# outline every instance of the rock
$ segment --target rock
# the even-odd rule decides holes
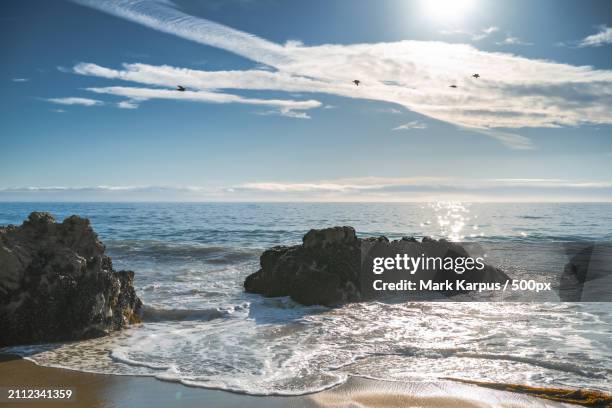
[[[320,230],[312,229],[303,237],[303,246],[308,248],[321,247],[346,244],[349,245],[357,241],[355,230],[351,227],[335,227]]]
[[[134,272],[128,271],[114,271],[111,260],[105,253],[105,248],[91,227],[88,219],[72,216],[58,224],[50,213],[33,212],[21,226],[0,227],[0,347],[11,345],[76,340],[100,336],[125,327],[129,324],[139,322],[142,304],[133,287]]]
[[[591,302],[607,302],[611,300],[610,293],[612,293],[612,245],[605,243],[591,243],[578,242],[565,244],[565,249],[569,259],[559,279],[559,296],[561,301],[570,302],[586,301]]]
[[[375,280],[382,279],[386,282],[412,281],[418,286],[423,282],[430,281],[445,287],[434,291],[443,297],[451,297],[472,292],[467,288],[471,284],[489,284],[485,287],[493,288],[495,284],[503,285],[509,278],[503,271],[490,265],[484,263],[484,252],[480,245],[473,243],[455,243],[442,238],[437,240],[430,237],[424,237],[421,242],[403,239],[387,242],[381,241],[374,243],[365,240],[362,244],[362,261],[363,269],[361,277],[362,298],[379,298],[388,296],[389,292],[377,292],[372,288]],[[413,274],[404,270],[391,269],[385,270],[384,275],[376,275],[372,273],[373,259],[377,257],[390,258],[395,258],[397,254],[406,255],[410,258],[418,260],[422,263]],[[406,293],[391,293],[395,298],[400,297],[410,300],[431,298],[432,290],[413,290]],[[493,300],[482,295],[465,300]],[[481,257],[482,267],[475,268],[477,259]],[[452,283],[452,288],[446,287],[447,282]],[[466,266],[467,261],[471,262],[471,268]],[[462,287],[458,286],[458,281],[463,283]],[[427,267],[422,266],[427,262]],[[482,289],[488,291],[493,289]]]
[[[281,296],[290,296],[293,300],[306,305],[320,304],[330,306],[372,298],[377,295],[371,289],[372,279],[379,278],[370,271],[362,271],[362,262],[366,262],[373,253],[394,255],[400,250],[415,257],[422,255],[449,257],[453,258],[469,256],[466,250],[460,245],[446,241],[425,237],[421,243],[412,237],[390,242],[385,236],[359,239],[353,228],[344,226],[310,231],[304,236],[302,245],[290,246],[278,246],[264,252],[260,259],[261,268],[246,278],[244,285],[245,291],[270,297]],[[469,282],[505,282],[508,278],[502,271],[487,265],[484,270],[460,275],[451,270],[433,270],[428,272],[432,281],[441,282],[447,279],[464,279]],[[443,295],[453,295],[458,293],[443,292]]]
[[[304,236],[302,245],[290,247],[275,247],[264,252],[260,258],[261,270],[245,278],[244,287],[247,292],[258,293],[271,297],[276,296],[289,296],[298,302],[306,305],[319,304],[330,305],[359,299],[360,252],[361,240],[356,237],[355,230],[351,227],[336,227],[310,231]]]

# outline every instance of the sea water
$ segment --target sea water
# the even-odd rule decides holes
[[[433,203],[429,204],[307,203],[0,203],[0,225],[21,223],[31,211],[49,211],[59,220],[74,214],[89,218],[112,258],[115,269],[134,269],[136,290],[144,303],[144,323],[104,338],[70,343],[15,347],[6,350],[26,356],[39,364],[100,373],[150,376],[191,385],[261,395],[295,395],[326,389],[355,375],[386,380],[430,380],[438,378],[464,378],[504,383],[592,388],[612,392],[612,303],[514,302],[485,303],[429,302],[361,302],[334,308],[301,306],[287,298],[267,298],[243,292],[243,278],[257,270],[260,253],[271,246],[297,244],[308,229],[340,225],[354,226],[360,236],[427,236],[485,243],[497,256],[494,261],[513,277],[553,268],[547,252],[536,248],[578,241],[610,242],[612,238],[612,204],[499,204]]]

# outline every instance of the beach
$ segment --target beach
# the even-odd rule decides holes
[[[260,257],[269,247],[298,244],[309,228],[350,222],[361,237],[386,236],[395,240],[411,233],[419,239],[429,236],[452,238],[452,233],[483,247],[489,264],[498,265],[512,278],[535,279],[557,285],[567,263],[566,244],[585,239],[584,225],[609,217],[609,205],[541,205],[291,204],[15,203],[2,205],[0,224],[20,224],[31,210],[44,209],[55,215],[58,222],[74,213],[87,216],[104,246],[115,270],[133,270],[133,289],[142,302],[142,319],[104,336],[74,341],[55,340],[15,342],[0,352],[23,358],[5,358],[0,367],[1,387],[75,387],[75,406],[169,406],[179,398],[183,406],[324,407],[433,406],[549,406],[570,401],[602,406],[600,396],[610,394],[612,347],[609,335],[611,304],[606,302],[562,302],[553,293],[530,301],[485,302],[381,300],[350,302],[332,307],[300,304],[289,296],[269,297],[245,291],[243,282],[260,267]],[[610,230],[603,228],[588,233],[598,241],[607,242]],[[77,292],[82,299],[95,298],[94,292]],[[67,225],[87,225],[72,219]],[[547,397],[546,405],[533,395]],[[82,238],[82,230],[69,229]],[[41,215],[40,222],[53,222]]]
[[[6,0],[0,19],[5,44],[0,79],[4,112],[0,169],[0,407],[259,408],[510,408],[578,406],[612,408],[612,47],[612,0],[568,1],[402,0],[322,1],[218,0]]]
[[[17,387],[30,389],[43,387],[48,388],[73,389],[75,396],[67,403],[48,401],[41,402],[23,401],[13,403],[4,401],[0,403],[2,408],[16,407],[65,406],[77,408],[132,407],[139,408],[169,407],[179,403],[183,407],[251,407],[255,408],[272,407],[311,407],[305,397],[256,397],[234,393],[185,386],[148,377],[95,374],[71,370],[39,366],[30,361],[2,353],[0,357],[0,388]]]
[[[152,408],[172,406],[179,403],[181,407],[260,408],[330,408],[353,407],[405,407],[409,406],[428,407],[481,407],[485,406],[504,407],[568,407],[576,405],[537,398],[524,394],[501,391],[450,381],[422,382],[390,382],[353,378],[343,385],[321,392],[308,395],[291,397],[267,396],[254,396],[187,386],[146,377],[95,374],[63,369],[38,366],[30,361],[3,353],[0,357],[0,388],[70,388],[76,393],[69,403],[21,401],[0,403],[3,408],[16,407],[66,406],[76,408],[94,408],[119,407]]]

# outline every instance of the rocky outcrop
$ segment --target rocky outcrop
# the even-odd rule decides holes
[[[103,335],[139,321],[142,303],[136,294],[133,285],[134,274],[130,271],[114,271],[110,259],[105,253],[105,248],[91,227],[88,219],[72,216],[58,224],[50,213],[33,212],[21,226],[0,227],[0,346],[84,339]]]
[[[390,242],[385,236],[362,239],[357,237],[354,228],[345,226],[310,231],[304,236],[302,245],[290,246],[278,246],[264,252],[260,259],[261,268],[246,278],[244,285],[245,291],[270,297],[279,296],[290,296],[293,300],[306,305],[319,304],[331,306],[343,303],[370,299],[385,294],[373,292],[372,281],[380,277],[372,273],[372,259],[377,256],[394,256],[398,253],[405,253],[412,257],[429,256],[455,259],[475,255],[459,244],[425,237],[420,243],[412,237]],[[503,283],[509,278],[504,272],[486,264],[484,269],[460,274],[444,268],[435,268],[412,275],[413,279],[430,279],[435,282],[463,280],[469,282]],[[412,277],[404,272],[391,271],[386,274],[386,280],[396,281]],[[451,296],[466,292],[462,290],[440,290],[442,296]]]
[[[591,302],[611,302],[612,284],[612,245],[605,243],[583,243],[577,242],[565,244],[565,251],[569,258],[569,262],[565,266],[564,270],[560,277],[559,288],[559,296],[561,301],[572,302],[586,301]]]
[[[247,277],[244,283],[245,291],[262,294],[269,297],[280,296],[289,296],[301,304],[322,304],[327,305],[358,300],[360,296],[360,240],[356,237],[355,230],[351,227],[337,227],[320,230],[311,230],[304,236],[302,245],[289,247],[278,246],[264,252],[260,257],[261,270]]]

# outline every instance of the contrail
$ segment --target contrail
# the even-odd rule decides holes
[[[159,31],[174,35],[202,44],[223,49],[260,63],[276,67],[289,59],[284,47],[251,34],[228,27],[221,24],[187,14],[179,10],[173,2],[166,0],[145,1],[141,0],[111,0],[107,1],[87,0],[73,0],[75,3],[102,11],[112,15],[138,23]]]

